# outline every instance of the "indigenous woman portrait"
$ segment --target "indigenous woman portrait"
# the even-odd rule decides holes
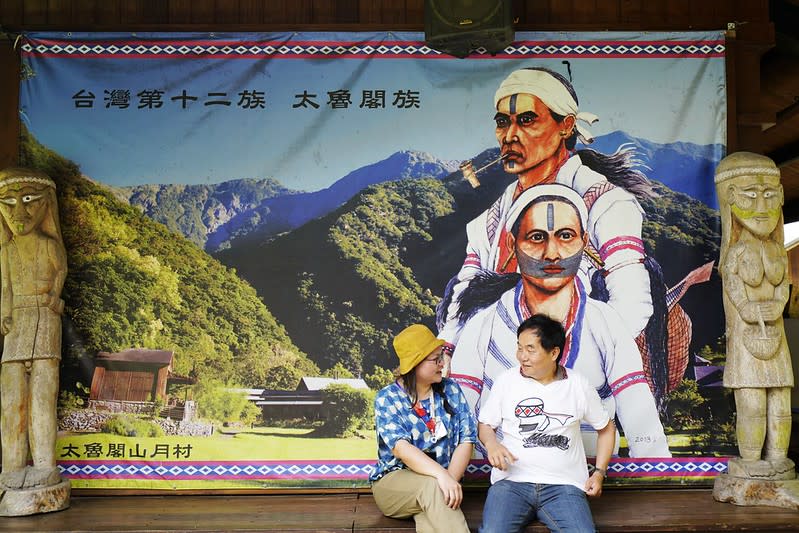
[[[378,392],[375,401],[376,428],[378,445],[378,462],[370,478],[376,504],[385,515],[394,518],[414,518],[418,532],[468,532],[469,528],[460,507],[463,497],[460,481],[467,467],[477,438],[476,421],[463,393],[455,381],[443,377],[444,360],[443,341],[439,339],[424,325],[414,324],[401,331],[392,342],[399,360],[398,379]]]

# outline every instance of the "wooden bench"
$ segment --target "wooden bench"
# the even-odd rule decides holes
[[[61,512],[25,517],[0,518],[0,531],[7,532],[155,532],[298,532],[372,532],[397,533],[414,531],[414,521],[386,518],[379,512],[370,493],[341,493],[337,494],[285,495],[196,495],[176,494],[153,496],[73,496],[70,509]],[[601,533],[615,532],[624,533],[674,531],[715,532],[726,531],[799,531],[799,511],[768,507],[739,507],[714,501],[710,489],[685,489],[651,490],[614,489],[606,491],[600,499],[590,501],[597,527]],[[477,531],[480,522],[485,490],[467,492],[463,508],[472,531]],[[536,522],[527,528],[527,532],[543,533],[548,529]]]
[[[668,531],[695,531],[708,532],[745,530],[756,531],[799,530],[799,511],[794,511],[763,507],[739,507],[714,501],[710,490],[620,490],[604,491],[601,498],[590,501],[596,527],[601,533],[612,532],[624,533]],[[404,522],[383,517],[371,496],[363,495],[358,500],[354,531],[383,532],[394,532],[403,531],[398,524]],[[471,531],[476,531],[480,525],[484,496],[471,497],[468,493],[463,507]],[[529,533],[545,533],[549,531],[543,524],[536,522],[525,529]],[[406,531],[414,531],[413,521],[407,521]]]

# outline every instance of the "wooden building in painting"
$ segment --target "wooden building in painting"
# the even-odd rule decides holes
[[[108,408],[111,404],[150,405],[157,400],[167,401],[167,383],[172,366],[173,355],[172,351],[135,348],[122,351],[117,353],[99,352],[95,359],[95,368],[91,384],[90,405]],[[135,411],[138,409],[110,409],[115,410]]]
[[[274,420],[300,418],[311,420],[317,420],[323,417],[325,405],[322,394],[322,390],[332,384],[345,385],[358,390],[369,390],[368,386],[363,379],[353,378],[303,377],[295,390],[290,391],[263,389],[241,389],[248,393],[248,399],[254,402],[261,410],[264,420]]]

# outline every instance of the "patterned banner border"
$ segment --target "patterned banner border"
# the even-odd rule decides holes
[[[22,55],[32,57],[174,59],[175,58],[230,59],[290,58],[299,59],[343,58],[405,58],[452,59],[452,57],[429,47],[423,42],[411,41],[227,41],[180,40],[138,41],[133,40],[99,41],[26,39],[21,46]],[[474,59],[505,59],[534,56],[538,58],[702,58],[724,57],[725,45],[724,40],[668,41],[521,41],[515,42],[494,56],[481,47],[468,57]]]
[[[63,476],[70,479],[179,480],[210,480],[225,481],[248,480],[314,480],[367,480],[374,464],[372,460],[334,461],[169,461],[135,462],[108,460],[80,460],[76,461],[59,461],[59,468]],[[617,459],[611,461],[607,474],[611,478],[656,478],[673,479],[714,477],[727,471],[728,457],[693,458]],[[487,478],[492,468],[484,461],[473,461],[467,469],[467,478],[474,480]]]

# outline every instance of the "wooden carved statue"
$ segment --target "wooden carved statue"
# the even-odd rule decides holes
[[[788,262],[783,243],[783,194],[779,170],[771,159],[754,153],[738,152],[725,157],[718,166],[715,174],[722,224],[722,239],[720,263],[727,336],[727,358],[724,373],[724,386],[734,390],[737,414],[736,433],[740,457],[729,462],[729,475],[755,479],[791,479],[795,477],[794,464],[787,456],[791,429],[791,403],[790,392],[794,380],[782,316],[789,294]]]
[[[0,330],[4,338],[0,379],[2,462],[0,489],[4,490],[4,505],[8,493],[58,485],[62,482],[56,462],[57,402],[59,386],[59,363],[61,356],[61,314],[65,305],[60,296],[67,270],[67,260],[60,229],[54,183],[46,174],[30,169],[12,168],[0,171]],[[2,508],[4,514],[31,514]],[[36,513],[55,509],[37,509]],[[27,466],[29,455],[33,466]]]

